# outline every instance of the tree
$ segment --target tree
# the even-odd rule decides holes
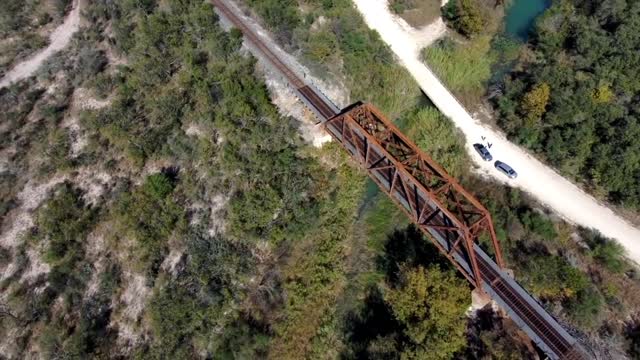
[[[521,103],[521,111],[526,118],[531,122],[539,121],[544,114],[550,98],[550,86],[546,83],[541,83],[536,85],[527,93],[524,96]]]
[[[607,84],[603,84],[598,87],[593,91],[592,98],[593,102],[597,104],[603,104],[610,103],[614,99],[615,95],[611,88]]]
[[[478,0],[451,0],[443,9],[443,17],[451,22],[456,31],[470,38],[482,32],[486,24],[481,8],[477,1]]]
[[[456,277],[452,271],[444,272],[437,265],[426,269],[420,265],[416,268],[409,269],[403,266],[400,286],[388,289],[385,295],[385,300],[392,310],[395,317],[405,328],[405,335],[409,340],[407,345],[403,347],[402,358],[411,359],[415,358],[426,359],[447,359],[466,346],[465,332],[466,324],[464,313],[469,303],[469,291],[463,280]]]

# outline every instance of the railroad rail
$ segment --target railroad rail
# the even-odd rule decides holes
[[[368,173],[377,184],[407,215],[418,227],[473,285],[488,294],[550,358],[575,360],[587,358],[577,341],[560,326],[558,322],[545,311],[539,303],[502,269],[499,245],[495,244],[493,249],[495,261],[488,255],[478,242],[478,238],[483,236],[491,238],[493,229],[488,211],[446,174],[443,169],[409,140],[378,110],[370,104],[356,103],[324,123],[326,129]]]
[[[540,304],[503,270],[503,261],[490,214],[483,205],[453,179],[443,168],[424,153],[378,110],[370,104],[357,103],[340,111],[329,99],[311,85],[307,84],[270,49],[260,39],[228,5],[225,0],[212,0],[219,13],[241,30],[256,52],[276,68],[294,88],[298,96],[319,118],[327,132],[346,149],[361,166],[366,169],[371,177],[455,266],[472,285],[488,294],[551,359],[581,360],[589,358],[576,340],[563,329],[555,319],[544,310]],[[492,257],[482,247],[491,249]]]

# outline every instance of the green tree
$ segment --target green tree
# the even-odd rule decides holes
[[[526,50],[501,83],[502,95],[495,98],[501,113],[499,123],[515,140],[540,153],[562,172],[579,180],[587,180],[596,194],[612,202],[635,209],[640,208],[640,149],[637,139],[640,134],[640,110],[636,100],[640,94],[640,83],[636,75],[640,69],[640,62],[628,60],[635,59],[639,42],[637,36],[640,26],[637,20],[640,7],[637,2],[606,2],[591,0],[556,1],[536,21],[535,32]],[[547,97],[547,87],[541,84],[547,84],[553,91],[553,98]]]
[[[603,104],[610,103],[614,99],[615,95],[611,88],[606,84],[598,86],[593,92],[592,97],[593,102],[597,104]]]
[[[452,355],[466,346],[465,330],[466,324],[464,313],[469,303],[469,290],[464,281],[456,277],[452,271],[445,272],[435,265],[427,269],[421,266],[411,269],[402,268],[401,285],[387,290],[385,298],[395,317],[405,327],[405,334],[411,342],[402,351],[402,357],[408,359],[449,359]]]
[[[544,114],[550,98],[550,86],[546,83],[540,83],[535,86],[528,92],[524,96],[521,103],[521,111],[523,114],[529,121],[534,122],[539,121]]]
[[[451,0],[443,9],[443,16],[452,23],[455,30],[470,38],[482,32],[486,24],[486,22],[480,6],[476,0]]]

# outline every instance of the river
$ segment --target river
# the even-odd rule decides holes
[[[551,5],[551,0],[513,0],[511,5],[508,7],[505,19],[505,32],[510,35],[523,41],[527,40],[530,30],[533,25],[536,18],[538,16]]]

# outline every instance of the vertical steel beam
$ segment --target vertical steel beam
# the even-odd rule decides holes
[[[458,266],[452,256],[465,256],[468,260],[468,269],[463,268],[463,272],[469,281],[482,290],[482,278],[473,247],[479,236],[486,234],[491,240],[497,263],[500,267],[504,266],[501,250],[494,230],[489,212],[468,192],[464,189],[438,164],[407,138],[387,119],[376,108],[369,104],[356,104],[324,123],[326,130],[346,147],[357,161],[363,163],[377,183],[382,183],[377,176],[381,176],[383,169],[388,171],[384,177],[388,183],[381,185],[417,225],[438,247],[453,262]],[[451,234],[457,235],[451,240],[455,243],[443,246],[434,236],[449,240]],[[426,214],[430,214],[427,221],[422,220]],[[369,165],[370,158],[374,165]],[[372,158],[372,152],[377,154]]]

